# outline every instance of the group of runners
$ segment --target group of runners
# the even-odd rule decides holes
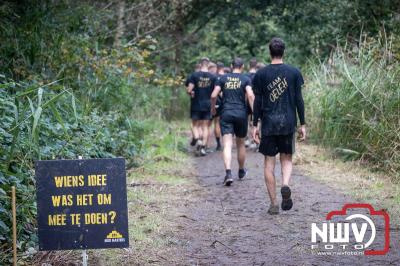
[[[268,212],[273,215],[278,214],[280,210],[276,194],[276,182],[274,173],[277,153],[279,153],[282,173],[282,180],[281,193],[282,197],[281,206],[282,210],[290,210],[293,205],[289,183],[292,171],[292,156],[295,151],[295,133],[297,126],[297,116],[301,123],[298,128],[299,140],[304,140],[306,136],[304,105],[301,90],[304,82],[301,73],[297,68],[283,63],[283,57],[286,46],[281,38],[273,38],[269,44],[271,63],[266,66],[258,63],[256,59],[250,60],[248,73],[244,74],[244,61],[240,58],[234,58],[229,68],[220,63],[213,63],[207,58],[202,58],[193,73],[188,78],[186,82],[187,92],[191,98],[192,140],[190,144],[196,147],[196,154],[206,157],[210,146],[212,121],[214,121],[214,132],[217,144],[217,150],[221,150],[221,135],[223,142],[223,158],[225,170],[224,185],[229,186],[234,182],[231,167],[233,142],[235,137],[237,152],[238,168],[238,180],[243,179],[247,173],[245,166],[246,152],[246,146],[258,145],[258,151],[264,155],[264,177],[271,203]],[[247,135],[251,126],[251,136]]]

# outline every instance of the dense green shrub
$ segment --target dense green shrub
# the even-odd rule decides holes
[[[147,36],[130,45],[116,47],[112,46],[112,32],[115,26],[112,10],[100,8],[86,1],[74,3],[67,1],[25,1],[24,4],[10,2],[0,3],[0,36],[2,40],[0,46],[0,252],[5,255],[0,257],[0,265],[7,264],[10,257],[11,239],[11,227],[10,186],[16,186],[18,198],[18,242],[19,254],[36,245],[36,221],[35,184],[33,162],[39,159],[70,159],[79,157],[90,158],[122,156],[126,158],[129,166],[138,164],[145,148],[144,135],[152,130],[143,121],[144,119],[182,117],[186,114],[184,102],[189,100],[182,90],[177,95],[173,93],[183,81],[178,77],[172,77],[170,72],[158,70],[156,63],[157,57],[153,55],[158,43],[153,37]]]
[[[42,87],[34,83],[18,83],[9,81],[0,83],[0,137],[1,143],[0,160],[0,244],[3,252],[9,249],[11,244],[11,213],[9,192],[12,185],[16,186],[18,198],[18,243],[21,251],[36,244],[35,225],[36,208],[35,201],[35,182],[33,168],[34,161],[40,159],[66,159],[77,158],[80,154],[85,158],[110,157],[121,156],[134,163],[136,156],[140,154],[143,144],[145,129],[143,124],[120,113],[110,112],[100,114],[94,109],[88,115],[82,115],[81,104],[77,102],[70,89],[59,92],[56,84],[46,87]]]
[[[399,178],[400,170],[400,90],[400,66],[391,49],[392,43],[388,40],[378,40],[364,39],[359,46],[350,46],[337,49],[330,59],[321,64],[312,64],[311,69],[311,75],[306,95],[307,108],[313,137],[316,141],[333,147],[340,153],[349,158],[358,158],[365,159],[377,168],[388,171]]]

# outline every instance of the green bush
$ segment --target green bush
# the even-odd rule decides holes
[[[399,61],[394,57],[391,49],[392,45],[391,41],[364,39],[359,46],[349,46],[342,48],[338,48],[326,62],[319,64],[312,64],[309,85],[305,93],[308,113],[313,139],[318,142],[335,148],[337,152],[350,159],[366,159],[373,167],[390,172],[399,179],[400,167],[400,86],[400,68]]]
[[[36,233],[36,223],[35,182],[33,166],[35,160],[42,159],[71,159],[76,158],[80,155],[86,158],[113,157],[118,156],[125,157],[129,163],[135,163],[136,158],[141,152],[146,131],[143,124],[120,113],[110,112],[99,114],[94,108],[88,115],[81,115],[81,103],[77,102],[71,90],[60,90],[55,83],[51,86],[43,87],[35,83],[17,83],[13,81],[3,81],[0,85],[0,138],[1,142],[0,157],[0,245],[2,254],[10,254],[11,243],[11,217],[10,196],[11,186],[16,186],[17,193],[18,247],[21,252],[37,244]],[[9,257],[2,256],[2,260]],[[0,264],[6,263],[0,260]]]

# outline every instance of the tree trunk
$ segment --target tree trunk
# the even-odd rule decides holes
[[[182,19],[183,15],[182,10],[182,4],[179,0],[176,7],[177,16],[175,21],[176,21],[174,32],[174,36],[176,41],[178,44],[175,48],[174,53],[174,74],[177,79],[180,74],[181,65],[181,49],[183,37],[183,30]],[[172,90],[172,96],[170,110],[170,118],[175,118],[177,117],[180,110],[178,109],[180,108],[178,104],[177,105],[179,94],[179,90],[182,88],[179,86],[174,86]]]
[[[116,32],[114,40],[114,47],[117,47],[121,45],[121,39],[124,33],[125,29],[124,17],[125,9],[125,2],[124,0],[120,0],[119,2],[118,0],[118,23]]]

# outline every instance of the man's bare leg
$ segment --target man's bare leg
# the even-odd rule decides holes
[[[231,170],[231,160],[232,154],[231,156],[232,148],[232,138],[233,138],[232,134],[227,134],[223,136],[223,142],[224,146],[223,153],[223,158],[224,162],[225,170]]]
[[[206,145],[207,145],[208,138],[209,132],[209,120],[202,120],[201,123],[202,135],[202,139],[204,147]]]
[[[220,119],[220,117],[218,116],[214,118],[214,133],[216,138],[217,146],[216,150],[220,150],[221,148],[220,140],[221,136]]]
[[[246,154],[245,142],[245,138],[240,138],[236,137],[237,150],[237,154],[238,158],[239,169],[244,169],[245,160]]]
[[[265,181],[270,199],[272,205],[276,206],[278,203],[276,197],[276,181],[274,173],[275,167],[275,161],[276,161],[275,157],[269,156],[265,156],[264,173]]]
[[[200,121],[198,120],[193,120],[192,123],[192,128],[193,136],[195,140],[199,140],[201,136],[201,128],[199,126]]]
[[[291,177],[292,169],[292,156],[291,154],[287,154],[281,153],[280,156],[281,167],[282,173],[282,184],[281,191],[282,199],[281,208],[284,210],[289,210],[293,207],[293,202],[291,198],[291,191],[289,187],[289,182]]]
[[[205,156],[206,154],[206,148],[208,137],[208,132],[209,120],[202,120],[197,122],[199,122],[199,127],[201,130],[201,134],[200,139],[202,140],[197,143],[199,144],[197,149],[200,155]]]
[[[280,153],[280,159],[282,175],[282,186],[289,186],[289,182],[291,177],[292,171],[292,155],[290,154],[286,154],[282,153],[281,155]]]
[[[245,168],[244,167],[245,163],[246,155],[245,138],[238,138],[238,137],[236,138],[237,150],[238,161],[239,167],[238,176],[240,180],[244,178],[246,176],[247,172]]]
[[[194,145],[196,145],[196,155],[200,155],[200,150],[203,144],[202,143],[202,133],[201,122],[203,122],[199,120],[195,120],[194,122],[193,120],[193,133],[195,140],[196,140]]]
[[[194,127],[195,122],[193,121],[195,120],[191,120],[191,126],[192,140],[196,139],[195,138]]]
[[[223,154],[224,164],[226,172],[224,183],[227,186],[229,186],[233,181],[231,173],[231,168],[232,150],[232,146],[233,138],[232,134],[225,134],[223,137],[223,145],[224,143]]]
[[[212,130],[212,123],[213,125],[212,121],[214,120],[209,120],[208,123],[208,135],[207,142],[206,144],[207,148],[211,147]]]

